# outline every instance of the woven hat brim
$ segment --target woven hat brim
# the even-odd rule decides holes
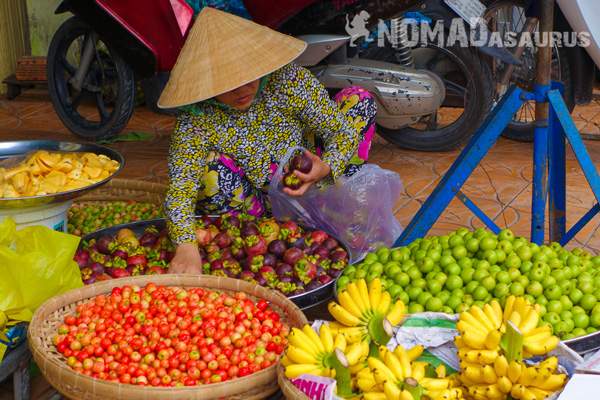
[[[206,6],[200,13],[193,26],[158,102],[159,108],[174,108],[192,104],[209,99],[237,88],[271,73],[290,63],[300,55],[308,46],[305,42],[242,18]]]

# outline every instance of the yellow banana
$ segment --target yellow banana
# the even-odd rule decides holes
[[[408,357],[411,362],[420,357],[423,351],[424,351],[424,347],[421,345],[417,345],[407,350],[406,351]]]
[[[553,372],[557,370],[558,364],[558,358],[554,356],[547,358],[538,364],[538,367],[541,368],[547,369]]]
[[[403,367],[398,358],[395,354],[391,352],[387,352],[384,357],[385,364],[387,365],[394,374],[398,381],[401,381],[408,377],[403,369]]]
[[[347,290],[342,290],[338,295],[338,300],[341,306],[357,318],[361,318],[362,314],[361,310],[359,308],[350,295]]]
[[[547,391],[534,387],[529,387],[528,390],[532,392],[536,397],[537,400],[542,400],[548,397],[551,393],[552,392]]]
[[[560,341],[558,337],[552,336],[540,342],[531,343],[529,342],[525,343],[524,341],[523,349],[533,355],[543,355],[548,353],[555,349]]]
[[[552,335],[552,329],[549,325],[545,325],[543,326],[537,327],[523,334],[524,338],[524,340],[530,340],[534,341],[538,340],[538,336],[540,338],[544,338]]]
[[[399,345],[395,348],[394,353],[397,357],[400,363],[403,372],[405,377],[409,377],[412,376],[412,368],[410,358],[409,358],[407,353],[403,346]]]
[[[481,383],[483,382],[483,378],[482,369],[469,366],[463,369],[462,374],[470,381],[477,383]]]
[[[503,355],[499,355],[494,361],[494,369],[498,377],[507,376],[509,364],[505,356]]]
[[[536,385],[539,389],[546,391],[552,392],[556,391],[560,389],[565,385],[567,378],[566,374],[555,374],[557,375],[552,375],[546,379],[543,383]]]
[[[342,351],[343,352],[345,352],[347,345],[346,336],[343,334],[339,334],[335,336],[334,343],[333,347],[338,349]]]
[[[539,315],[537,311],[533,308],[530,308],[530,309],[526,316],[524,317],[519,326],[519,330],[524,334],[536,328],[539,322]]]
[[[500,321],[500,324],[502,324],[503,320],[503,312],[502,308],[500,304],[497,300],[492,300],[490,303],[491,306],[496,316],[496,319]]]
[[[467,347],[466,343],[464,343],[462,336],[458,335],[459,336],[455,336],[454,340],[456,347],[460,349],[463,348]]]
[[[495,311],[490,304],[485,304],[483,307],[483,312],[492,323],[493,325],[493,329],[499,329],[502,323],[502,322],[501,318],[497,315]]]
[[[368,286],[368,294],[370,305],[372,309],[377,310],[380,302],[382,291],[382,284],[380,279],[373,279]]]
[[[513,323],[516,328],[518,328],[520,324],[521,320],[521,314],[519,314],[516,310],[515,312],[514,310],[509,319],[509,321]]]
[[[409,391],[405,390],[402,390],[400,397],[400,400],[414,400],[414,399],[412,395]]]
[[[435,368],[436,376],[438,378],[445,378],[447,374],[446,368],[444,364],[439,364],[438,367]]]
[[[291,379],[295,378],[303,374],[310,374],[312,375],[323,376],[323,371],[318,365],[314,364],[290,364],[285,369],[285,376]]]
[[[419,381],[419,385],[420,383],[425,389],[430,390],[435,390],[433,391],[447,389],[449,386],[449,380],[446,378],[442,379],[425,377]]]
[[[485,340],[485,346],[488,350],[492,350],[497,349],[500,344],[501,338],[502,336],[499,330],[494,330],[490,331]]]
[[[368,288],[365,280],[363,279],[359,279],[356,283],[363,305],[365,305],[367,311],[373,310],[372,309],[372,307],[370,303],[369,296]]]
[[[387,400],[398,400],[400,399],[401,391],[397,384],[391,381],[386,381],[383,386],[384,393],[386,397]]]
[[[344,325],[352,327],[359,325],[361,321],[355,316],[338,304],[332,301],[328,305],[328,309],[331,314],[336,320]]]
[[[285,354],[281,357],[280,362],[280,363],[285,367],[291,364],[292,364],[291,360],[288,358],[286,354]]]
[[[345,355],[349,366],[355,365],[364,357],[368,355],[369,347],[369,343],[362,341],[349,345],[346,350]]]
[[[358,378],[357,381],[357,385],[362,392],[366,392],[370,391],[377,386],[377,382],[373,379],[365,378]]]
[[[355,282],[350,282],[346,287],[347,290],[356,305],[357,305],[361,312],[361,315],[365,313],[368,309],[368,305],[363,303],[363,301],[361,297],[357,286]]]
[[[503,317],[504,322],[508,321],[511,314],[512,314],[515,300],[516,300],[516,297],[511,295],[506,300],[504,308]]]
[[[425,375],[426,368],[428,364],[429,363],[418,361],[416,361],[411,364],[411,377],[415,379],[417,381],[421,381]]]
[[[504,394],[510,393],[513,384],[510,379],[506,376],[501,376],[500,378],[499,376],[497,383],[498,387],[502,393],[506,393]]]
[[[485,313],[484,313],[482,309],[476,306],[471,306],[470,310],[469,308],[469,313],[474,316],[474,318],[478,320],[484,326],[485,326],[488,331],[491,330],[495,329],[492,320],[491,322]]]
[[[318,350],[319,352],[323,352],[326,350],[325,349],[321,341],[319,336],[310,325],[307,324],[303,326],[302,330],[305,335],[310,339],[313,344]]]
[[[333,343],[334,345],[333,336],[331,330],[328,324],[322,324],[319,331],[319,337],[322,344],[326,352],[330,352],[334,350]]]
[[[292,345],[289,345],[286,351],[286,354],[289,360],[296,364],[317,364],[318,362],[317,358],[314,355],[310,354],[302,349]]]
[[[360,341],[362,341],[367,332],[365,327],[346,327],[339,330],[340,334],[344,335],[348,343],[354,343]]]
[[[468,332],[479,335],[483,337],[487,335],[489,331],[485,329],[481,326],[474,325],[464,320],[459,320],[456,325],[457,329],[460,333],[464,335],[464,333]]]
[[[513,385],[510,392],[512,397],[516,399],[522,399],[526,388],[524,385],[520,384],[516,384],[514,385]]]
[[[493,367],[490,365],[484,365],[482,369],[482,374],[484,382],[488,384],[492,384],[496,382],[498,378],[495,372]]]
[[[507,375],[513,384],[518,382],[519,379],[521,375],[522,371],[523,368],[521,364],[513,360],[513,361],[509,362],[508,371],[508,375]]]
[[[527,386],[531,386],[536,376],[536,372],[535,372],[534,368],[523,366],[522,369],[521,375],[519,379],[518,383],[523,385],[527,387]]]
[[[387,313],[386,318],[393,326],[400,324],[405,314],[405,306],[402,301],[398,300],[393,305],[389,312]]]
[[[486,396],[490,399],[494,400],[497,399],[503,399],[506,397],[504,393],[500,390],[497,384],[492,384],[486,387]]]
[[[469,312],[465,311],[459,314],[459,321],[464,321],[473,326],[473,327],[477,327],[478,330],[487,333],[490,329],[486,326],[473,315]]]
[[[385,315],[388,311],[391,305],[392,300],[391,296],[388,291],[383,291],[381,294],[378,306],[375,308],[380,315]]]
[[[481,350],[486,348],[486,336],[480,336],[470,331],[468,332],[464,332],[462,336],[462,339],[466,345],[470,348],[475,349],[481,349]]]
[[[305,351],[314,356],[318,356],[318,348],[316,348],[310,339],[306,335],[303,331],[299,329],[294,327],[288,336],[289,343]]]
[[[363,399],[366,400],[387,400],[387,398],[385,394],[381,392],[367,392],[363,393]]]
[[[474,363],[485,364],[491,364],[495,359],[498,355],[497,350],[470,350],[465,353],[465,357],[466,361]]]
[[[369,366],[373,371],[377,382],[381,383],[387,380],[396,381],[393,373],[382,361],[378,359],[373,357],[369,357],[367,362]]]

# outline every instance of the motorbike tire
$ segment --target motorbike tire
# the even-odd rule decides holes
[[[65,21],[54,34],[48,52],[48,68],[47,73],[49,93],[52,103],[57,114],[63,123],[72,133],[86,140],[96,140],[105,139],[115,136],[125,127],[134,111],[135,101],[135,80],[133,71],[108,43],[103,42],[109,52],[110,58],[116,72],[117,95],[114,101],[113,109],[108,118],[97,121],[88,120],[73,107],[70,100],[68,79],[65,75],[62,61],[72,43],[79,37],[93,29],[80,19],[75,16]]]
[[[389,142],[407,149],[422,151],[447,151],[455,149],[468,140],[484,120],[491,108],[493,96],[492,77],[489,67],[474,49],[452,46],[445,49],[464,64],[469,73],[472,95],[467,96],[464,111],[458,119],[449,125],[439,129],[429,130],[423,130],[407,127],[396,129],[389,129],[381,126],[377,127],[379,134]],[[377,58],[377,51],[373,51],[367,58]],[[378,58],[382,61],[390,61],[389,58],[384,59]]]
[[[564,88],[563,97],[570,113],[575,108],[574,87],[569,58],[568,51],[565,47],[556,47],[554,57],[558,57],[559,69],[560,76],[553,76],[553,80],[560,80]],[[529,122],[525,122],[513,120],[503,132],[503,136],[512,140],[524,142],[532,142],[534,138],[535,121]],[[491,3],[488,7],[486,13],[488,14],[502,8],[515,7],[524,8],[527,2],[524,0],[500,0]],[[536,69],[534,64],[534,68],[531,73],[535,76]]]

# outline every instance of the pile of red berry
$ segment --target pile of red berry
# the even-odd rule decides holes
[[[113,289],[109,295],[101,295],[77,306],[75,314],[66,316],[53,341],[57,350],[65,356],[67,364],[75,371],[95,378],[128,384],[172,387],[191,386],[220,382],[251,374],[275,364],[285,347],[289,327],[282,323],[278,314],[263,300],[254,303],[245,293],[239,292],[233,295],[201,288],[186,289],[160,286],[151,283],[144,287],[126,286]]]

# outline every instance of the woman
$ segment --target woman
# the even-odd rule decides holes
[[[169,155],[169,171],[170,183],[165,203],[170,235],[178,247],[170,268],[171,273],[201,273],[202,261],[195,242],[194,214],[216,214],[238,209],[260,217],[269,206],[264,191],[279,163],[291,146],[303,146],[311,150],[307,155],[313,159],[313,169],[307,174],[297,174],[304,184],[296,191],[285,189],[288,195],[300,196],[312,185],[324,179],[333,179],[354,173],[367,158],[374,131],[375,103],[370,93],[356,87],[345,89],[336,96],[335,102],[330,99],[326,90],[309,71],[290,63],[304,51],[306,43],[252,22],[212,8],[204,8],[199,15],[180,54],[169,81],[159,100],[159,106],[165,108],[181,107],[182,111],[177,120]]]

